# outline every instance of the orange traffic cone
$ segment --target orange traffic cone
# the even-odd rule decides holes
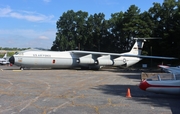
[[[130,88],[128,88],[127,91],[126,97],[129,98],[131,98]]]

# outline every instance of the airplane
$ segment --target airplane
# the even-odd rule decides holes
[[[173,94],[180,95],[180,69],[179,65],[178,67],[172,67],[161,65],[158,66],[163,69],[164,69],[165,72],[170,72],[166,74],[157,75],[147,78],[147,79],[140,82],[139,88],[145,91],[146,91],[162,94]]]
[[[4,58],[0,58],[0,64],[3,65],[9,64],[9,62],[7,58],[7,53],[4,53],[6,54],[2,57]]]
[[[107,53],[103,52],[85,51],[76,50],[66,51],[49,51],[35,50],[33,49],[16,52],[13,56],[9,58],[10,63],[19,66],[22,71],[25,68],[44,68],[42,67],[51,68],[72,68],[79,67],[82,69],[90,69],[97,70],[104,66],[120,66],[124,65],[128,67],[135,64],[141,60],[143,58],[148,58],[163,59],[167,59],[171,60],[176,58],[170,57],[150,56],[141,55],[142,48],[144,44],[145,40],[145,38],[134,38],[136,41],[134,45],[130,51],[129,52],[121,53],[122,54],[116,53]]]
[[[170,73],[176,74],[180,74],[180,66],[172,67],[164,65],[158,65],[158,67],[159,67],[164,71]]]

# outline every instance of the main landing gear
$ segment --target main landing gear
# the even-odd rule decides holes
[[[24,70],[24,67],[20,67],[20,70]]]

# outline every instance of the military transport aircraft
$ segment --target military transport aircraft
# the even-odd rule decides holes
[[[138,62],[143,58],[147,58],[166,59],[176,59],[172,57],[148,56],[145,56],[141,55],[142,48],[145,40],[144,39],[146,38],[141,39],[139,38],[135,38],[136,41],[130,52],[122,53],[121,54],[117,53],[108,53],[102,52],[84,51],[75,50],[67,51],[50,51],[34,50],[30,50],[20,51],[14,54],[9,60],[11,64],[16,64],[14,65],[20,66],[20,69],[36,67],[41,68],[45,67],[48,68],[69,68],[80,67],[83,69],[98,69],[102,67],[103,66],[117,66],[126,65],[127,67],[132,65]]]
[[[178,67],[172,67],[161,65],[158,66],[161,68],[166,72],[170,72],[166,74],[161,74],[150,77],[145,80],[142,81],[139,86],[142,90],[156,93],[165,94],[179,94],[180,96],[180,69],[179,65]]]
[[[2,57],[4,58],[0,58],[0,64],[3,65],[9,64],[9,62],[7,58],[7,53],[4,53],[6,54]]]

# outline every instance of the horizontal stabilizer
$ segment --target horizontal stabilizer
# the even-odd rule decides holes
[[[131,57],[136,57],[143,58],[156,59],[160,59],[173,60],[178,58],[171,57],[167,57],[157,56],[153,56],[139,55],[133,55],[129,54],[125,54],[120,56]]]
[[[161,68],[166,72],[176,74],[180,74],[180,67],[179,66],[173,67],[171,67],[163,65],[159,65],[157,66]]]
[[[169,66],[162,65],[158,65],[158,67],[163,68],[169,68]]]
[[[137,40],[139,39],[140,40],[145,40],[158,39],[163,39],[159,37],[148,37],[146,38],[133,38]]]

